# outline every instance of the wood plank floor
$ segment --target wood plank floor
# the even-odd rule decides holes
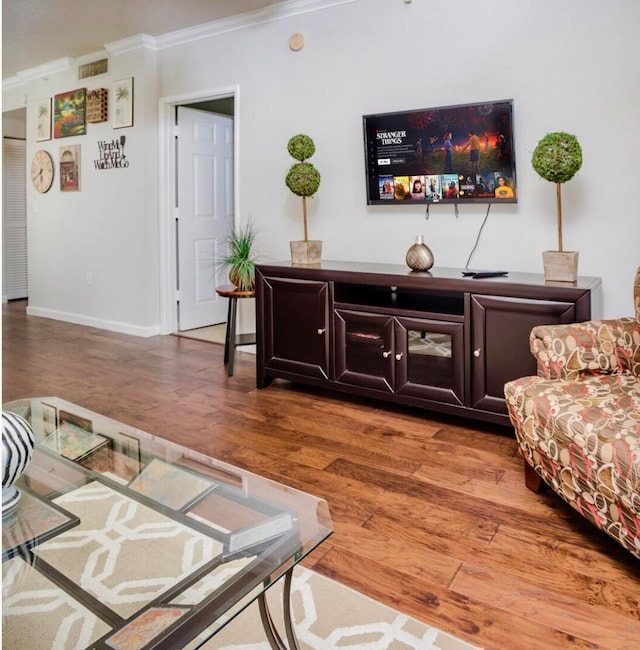
[[[336,533],[305,562],[308,566],[396,608],[487,649],[522,650],[564,648],[640,649],[640,563],[585,521],[549,491],[537,496],[524,487],[522,465],[510,430],[334,394],[279,381],[263,391],[255,389],[255,356],[238,352],[234,377],[228,379],[223,368],[223,346],[174,336],[139,338],[25,315],[24,300],[3,305],[3,401],[30,396],[55,395],[328,500]]]

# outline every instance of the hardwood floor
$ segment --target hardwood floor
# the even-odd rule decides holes
[[[640,563],[548,491],[538,496],[525,488],[522,464],[511,430],[321,391],[279,381],[263,391],[255,388],[255,356],[238,351],[234,377],[228,378],[223,368],[223,346],[174,336],[139,338],[26,315],[23,301],[3,305],[3,401],[30,396],[55,395],[328,500],[336,533],[304,563],[312,568],[407,613],[487,649],[522,650],[560,648],[640,649]]]

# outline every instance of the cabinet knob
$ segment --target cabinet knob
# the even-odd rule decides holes
[[[382,354],[383,358],[387,358],[391,355],[391,351],[384,351]]]
[[[395,359],[398,361],[400,361],[402,359],[403,355],[403,353],[398,353],[395,355]]]
[[[317,334],[320,335],[324,334],[326,330],[327,329],[321,328],[320,327],[317,331]]]
[[[473,351],[473,355],[474,357],[479,358],[481,353],[480,349],[477,349]]]

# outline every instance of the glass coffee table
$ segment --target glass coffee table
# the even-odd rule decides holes
[[[30,422],[37,441],[33,459],[17,484],[22,496],[15,512],[3,521],[3,648],[96,648],[122,650],[201,647],[242,610],[257,599],[266,636],[273,648],[298,648],[290,610],[291,579],[294,567],[333,532],[327,502],[167,441],[56,397],[24,399],[4,404],[3,409],[20,414]],[[284,636],[276,631],[265,597],[266,590],[283,577]]]

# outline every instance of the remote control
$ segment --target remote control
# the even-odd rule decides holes
[[[477,279],[489,278],[496,277],[503,277],[509,274],[505,271],[485,271],[483,272],[477,272],[472,275],[472,278]]]

